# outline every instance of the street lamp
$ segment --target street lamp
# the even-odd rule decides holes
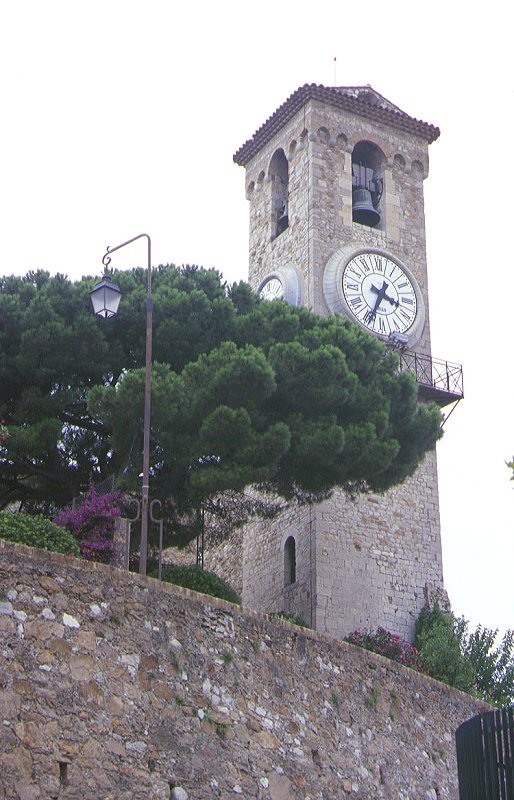
[[[95,315],[107,318],[116,315],[121,297],[121,292],[118,286],[112,282],[106,273],[101,282],[96,284],[91,293],[91,299]]]
[[[140,554],[139,573],[146,576],[147,566],[149,503],[149,477],[150,443],[151,388],[153,304],[151,285],[151,239],[147,234],[143,233],[115,247],[108,247],[106,252],[101,261],[107,269],[111,261],[110,254],[124,247],[141,238],[146,238],[148,258],[147,277],[146,326],[145,385],[143,435],[143,456]],[[110,279],[108,275],[104,275],[103,279],[94,288],[91,295],[94,313],[105,318],[114,316],[117,312],[121,296],[120,290]]]

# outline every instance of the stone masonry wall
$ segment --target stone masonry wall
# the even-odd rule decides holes
[[[429,169],[427,140],[326,104],[310,101],[256,154],[246,167],[246,184],[250,207],[249,280],[256,289],[266,275],[282,267],[293,267],[300,276],[300,303],[320,313],[330,313],[322,290],[326,264],[337,253],[375,247],[397,256],[412,272],[420,288],[426,312],[424,326],[414,350],[430,354],[429,306],[425,232],[423,184]],[[425,587],[443,588],[436,454],[431,452],[412,478],[384,496],[369,495],[352,502],[337,490],[329,500],[307,511],[294,509],[273,522],[254,522],[243,531],[243,598],[249,606],[259,610],[291,610],[301,615],[319,631],[342,637],[354,628],[384,626],[412,641],[415,619],[423,605]],[[381,229],[352,223],[352,150],[361,141],[373,142],[385,155]],[[275,239],[270,234],[272,186],[268,168],[274,153],[281,147],[289,162],[289,227]],[[298,565],[296,586],[283,587],[283,545],[290,532],[297,538]]]
[[[432,451],[412,477],[402,485],[382,495],[370,494],[351,499],[337,489],[326,502],[312,506],[292,507],[276,519],[256,521],[245,527],[243,545],[243,602],[252,609],[267,612],[285,611],[298,614],[318,631],[342,638],[354,629],[383,627],[413,642],[415,621],[425,602],[425,587],[443,591],[436,457]],[[284,586],[284,547],[286,539],[291,535],[296,538],[296,583]],[[219,574],[228,580],[231,574],[223,563],[218,563]]]
[[[16,800],[206,800],[242,797],[264,800],[371,800],[457,800],[457,787],[454,731],[463,721],[487,709],[486,705],[385,659],[337,641],[195,593],[111,568],[0,541],[0,797]]]
[[[246,184],[250,207],[249,281],[256,288],[267,274],[282,266],[293,266],[300,274],[302,287],[301,303],[319,313],[328,313],[322,290],[323,275],[328,259],[343,245],[351,244],[355,247],[377,247],[396,255],[413,272],[422,292],[427,312],[423,334],[414,349],[430,353],[430,333],[423,188],[423,180],[428,176],[428,147],[426,141],[389,126],[381,125],[351,113],[310,101],[306,107],[298,112],[249,163],[246,169]],[[362,140],[371,141],[381,148],[386,158],[384,176],[383,225],[379,230],[352,222],[351,153],[356,143]],[[283,149],[289,164],[289,226],[280,236],[271,239],[271,183],[268,173],[271,158],[278,148]]]
[[[374,628],[382,626],[413,643],[415,622],[425,602],[426,587],[443,591],[443,576],[438,496],[436,454],[431,451],[412,477],[383,495],[368,494],[351,500],[342,491],[335,491],[329,501],[316,507],[317,552],[316,557],[317,590],[316,603],[316,629],[340,638],[356,628]]]
[[[270,520],[256,520],[244,527],[243,552],[243,603],[249,608],[267,613],[282,612],[297,614],[315,628],[315,612],[313,603],[316,591],[316,581],[315,544],[313,524],[313,508],[292,505],[278,517]],[[296,544],[296,582],[285,587],[285,543],[289,536],[293,536]]]

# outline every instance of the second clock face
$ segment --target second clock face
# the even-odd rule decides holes
[[[280,299],[284,299],[284,288],[280,278],[273,276],[268,279],[265,282],[261,287],[259,293],[262,299],[269,300]]]
[[[345,267],[342,276],[342,287],[345,300],[349,309],[359,322],[374,333],[385,336],[394,332],[407,333],[415,322],[417,314],[417,297],[412,281],[398,264],[380,253],[364,252],[352,258]]]

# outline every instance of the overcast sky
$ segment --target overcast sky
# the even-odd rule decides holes
[[[71,0],[0,0],[1,153],[0,190],[0,272],[7,274],[42,268],[76,277],[101,274],[101,258],[107,245],[114,246],[144,231],[152,237],[154,263],[192,263],[220,269],[228,280],[246,279],[248,262],[248,209],[244,194],[244,170],[232,163],[232,154],[300,84],[370,85],[407,113],[441,127],[441,138],[430,146],[431,170],[425,186],[433,355],[464,364],[465,397],[445,425],[445,438],[438,447],[445,580],[455,611],[490,627],[514,627],[514,487],[504,462],[514,454],[513,369],[510,348],[513,330],[512,151],[514,90],[509,35],[499,0],[473,8],[471,3],[347,2],[197,2],[97,0],[81,3]],[[113,266],[122,268],[146,263],[143,240],[113,257]]]

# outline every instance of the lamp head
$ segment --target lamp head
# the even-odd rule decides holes
[[[106,274],[99,283],[96,284],[91,293],[91,299],[95,315],[107,318],[116,315],[121,297],[121,292],[118,286],[110,280],[109,276]]]

